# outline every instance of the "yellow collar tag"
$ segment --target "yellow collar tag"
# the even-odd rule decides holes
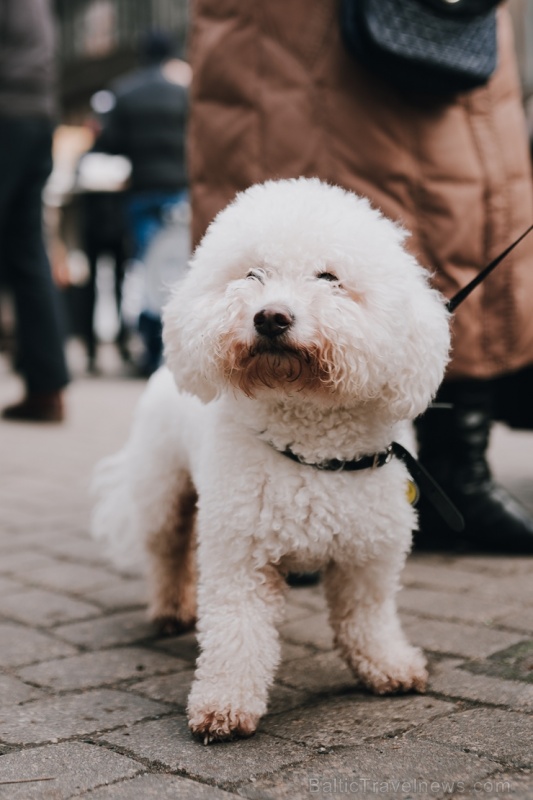
[[[417,484],[412,480],[410,478],[407,482],[406,495],[409,503],[413,506],[415,506],[419,500],[420,494]]]

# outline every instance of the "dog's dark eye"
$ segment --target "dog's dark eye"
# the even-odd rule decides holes
[[[330,272],[322,272],[316,275],[317,279],[325,280],[327,281],[334,282],[339,280],[337,276]]]
[[[257,280],[262,283],[264,282],[263,279],[262,275],[257,272],[253,271],[250,271],[246,276],[247,279],[252,279]]]

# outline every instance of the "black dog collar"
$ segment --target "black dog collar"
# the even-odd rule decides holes
[[[311,466],[317,469],[327,471],[354,471],[383,466],[389,462],[393,455],[393,443],[384,450],[376,454],[364,456],[358,459],[353,460],[327,459],[320,462],[307,462],[301,457],[297,455],[289,448],[279,452],[296,462],[307,466]]]

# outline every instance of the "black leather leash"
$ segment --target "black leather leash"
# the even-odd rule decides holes
[[[465,527],[464,519],[459,511],[430,474],[417,459],[412,456],[407,449],[397,442],[393,442],[392,447],[394,455],[405,463],[414,481],[418,486],[421,492],[434,507],[447,525],[455,532],[461,532]]]
[[[523,233],[509,246],[483,269],[475,278],[448,301],[447,306],[448,312],[453,312],[466,298],[501,262],[533,229],[532,225]]]

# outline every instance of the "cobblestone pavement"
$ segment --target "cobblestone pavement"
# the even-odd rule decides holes
[[[87,488],[93,462],[122,445],[142,382],[84,378],[69,388],[69,420],[60,427],[0,423],[0,799],[21,800],[81,797],[96,800],[190,799],[244,797],[251,800],[344,796],[490,798],[533,799],[532,753],[533,725],[533,559],[468,555],[415,555],[406,566],[401,604],[405,628],[413,641],[427,650],[432,670],[429,694],[376,699],[354,686],[349,673],[333,651],[320,589],[292,589],[283,628],[284,654],[268,714],[253,739],[205,747],[189,738],[184,711],[196,653],[194,634],[159,639],[145,619],[143,583],[136,576],[119,573],[102,560],[97,546],[88,537],[89,502]],[[498,429],[494,438],[493,458],[503,481],[533,507],[533,436]],[[0,404],[16,398],[20,386],[5,373],[0,387]]]

